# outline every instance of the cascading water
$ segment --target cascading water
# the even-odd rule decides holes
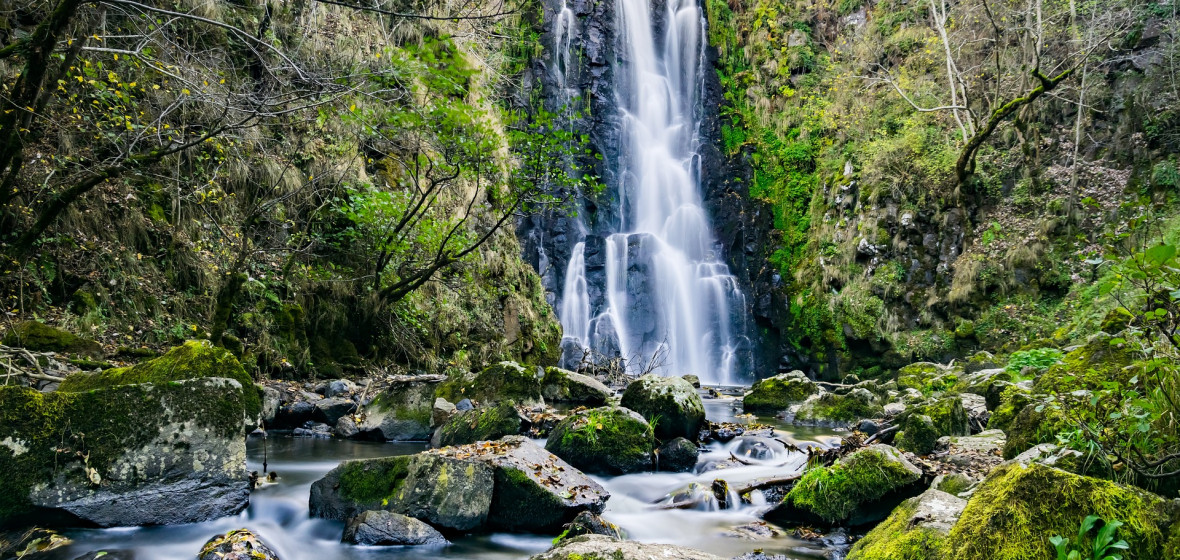
[[[648,0],[615,0],[622,59],[614,87],[619,109],[620,160],[617,186],[619,222],[615,230],[599,236],[586,236],[576,245],[565,276],[560,315],[567,340],[563,343],[564,363],[577,362],[582,356],[569,357],[569,352],[625,358],[631,374],[656,368],[659,373],[696,374],[706,383],[729,385],[740,381],[739,349],[746,343],[743,321],[745,302],[736,280],[720,257],[702,199],[699,163],[701,70],[704,59],[704,17],[695,0],[669,0],[657,26]],[[561,84],[570,53],[564,52],[572,25],[563,6],[555,34],[555,64]],[[603,265],[590,270],[591,259]]]

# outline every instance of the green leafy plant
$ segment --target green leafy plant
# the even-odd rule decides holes
[[[1092,542],[1090,547],[1086,547],[1088,536],[1101,519],[1095,515],[1090,515],[1083,520],[1079,528],[1076,540],[1071,540],[1063,536],[1058,535],[1048,539],[1057,552],[1057,560],[1122,560],[1123,556],[1117,552],[1128,550],[1130,545],[1124,540],[1120,539],[1116,541],[1118,528],[1122,526],[1122,522],[1115,520],[1103,523]]]
[[[1014,352],[1010,357],[1008,363],[1005,368],[1008,372],[1015,373],[1019,373],[1025,367],[1032,367],[1038,369],[1045,369],[1060,362],[1064,354],[1060,350],[1053,348],[1038,348],[1030,350]]]

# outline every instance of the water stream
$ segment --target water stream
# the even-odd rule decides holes
[[[350,560],[379,558],[464,559],[523,559],[551,547],[551,536],[500,533],[462,537],[445,547],[360,547],[340,544],[343,523],[308,517],[308,498],[311,484],[343,460],[417,453],[426,448],[424,444],[381,443],[271,436],[266,446],[269,467],[280,475],[279,482],[253,492],[249,508],[240,515],[197,524],[160,527],[104,529],[76,529],[65,532],[75,543],[48,556],[53,559],[71,560],[84,553],[99,549],[133,550],[137,560],[168,560],[192,558],[209,537],[244,526],[256,532],[285,560]],[[707,488],[715,478],[725,478],[733,488],[755,478],[790,474],[801,466],[805,456],[778,450],[766,455],[745,455],[740,439],[726,444],[712,444],[702,455],[698,466],[726,459],[731,452],[750,457],[755,464],[706,473],[647,473],[595,478],[612,493],[603,517],[621,527],[635,540],[676,544],[702,549],[727,558],[760,549],[768,553],[782,553],[796,559],[825,558],[821,545],[784,536],[767,541],[754,541],[721,535],[733,527],[757,521],[758,506],[744,505],[730,509],[711,509],[708,504],[698,509],[659,509],[656,503],[694,483]],[[780,438],[806,445],[829,445],[836,441],[828,430],[791,428],[781,431]],[[716,420],[733,419],[732,399],[706,400],[709,417]],[[248,469],[261,471],[263,440],[254,436],[248,443]]]
[[[662,8],[665,13],[653,13],[649,0],[615,0],[622,57],[614,84],[620,115],[620,184],[615,185],[620,223],[609,234],[587,237],[575,247],[567,268],[559,312],[566,338],[565,350],[626,359],[631,373],[652,370],[667,374],[695,374],[708,384],[739,383],[743,368],[740,355],[747,342],[743,323],[745,300],[736,280],[722,260],[701,196],[700,125],[705,18],[696,0],[669,0]],[[563,5],[554,36],[554,72],[564,92],[570,34],[576,29]],[[604,271],[589,270],[590,254],[604,253]],[[586,289],[597,281],[597,289]]]

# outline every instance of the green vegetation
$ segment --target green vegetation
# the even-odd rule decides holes
[[[866,418],[878,417],[883,411],[881,405],[876,403],[872,395],[861,393],[840,394],[830,393],[822,393],[819,397],[805,402],[796,413],[796,420],[803,421],[850,423]]]
[[[384,508],[398,495],[409,473],[409,466],[412,456],[398,456],[378,459],[345,462],[340,465],[339,480],[339,493],[343,498],[361,506],[360,510]]]
[[[91,356],[101,356],[102,349],[96,342],[81,338],[67,331],[51,327],[39,321],[26,321],[15,325],[6,332],[0,344],[12,347],[21,347],[35,351],[48,351]]]
[[[742,403],[744,412],[764,414],[773,414],[786,409],[792,404],[802,401],[820,389],[800,372],[793,374],[782,374],[757,381],[750,389],[750,392],[744,396]]]
[[[870,446],[841,459],[829,467],[821,467],[808,470],[785,497],[783,503],[808,511],[830,523],[839,523],[849,518],[859,509],[893,491],[914,483],[920,476],[919,472],[903,463],[896,451],[886,447]]]
[[[1123,540],[1116,541],[1117,530],[1124,524],[1116,520],[1104,522],[1091,543],[1088,536],[1098,522],[1103,521],[1097,516],[1092,515],[1086,517],[1079,527],[1077,538],[1073,540],[1063,536],[1057,535],[1049,539],[1056,551],[1058,560],[1083,560],[1085,552],[1090,552],[1089,556],[1090,560],[1122,560],[1122,556],[1114,551],[1128,550],[1129,546],[1127,542]]]
[[[455,376],[437,387],[435,395],[451,402],[457,402],[465,398],[488,404],[492,404],[509,400],[524,404],[531,404],[543,402],[541,391],[541,383],[531,370],[513,362],[502,362],[492,365],[477,373]]]
[[[945,545],[946,535],[936,530],[926,527],[911,527],[910,521],[916,511],[919,498],[910,498],[894,509],[890,516],[857,542],[849,552],[848,560],[941,560],[945,557]]]
[[[545,448],[580,470],[593,473],[614,475],[649,470],[652,462],[652,453],[656,446],[656,440],[652,427],[637,414],[627,409],[618,407],[602,407],[574,414],[559,422],[550,433]]]
[[[521,418],[512,400],[504,400],[492,407],[458,412],[438,428],[438,446],[463,445],[483,441],[495,440],[508,435],[515,435],[521,432]]]

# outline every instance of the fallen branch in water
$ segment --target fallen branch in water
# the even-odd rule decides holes
[[[755,490],[760,490],[776,486],[781,486],[795,482],[802,477],[802,472],[784,477],[776,477],[756,479],[747,483],[743,486],[736,488],[734,491],[740,496]]]

